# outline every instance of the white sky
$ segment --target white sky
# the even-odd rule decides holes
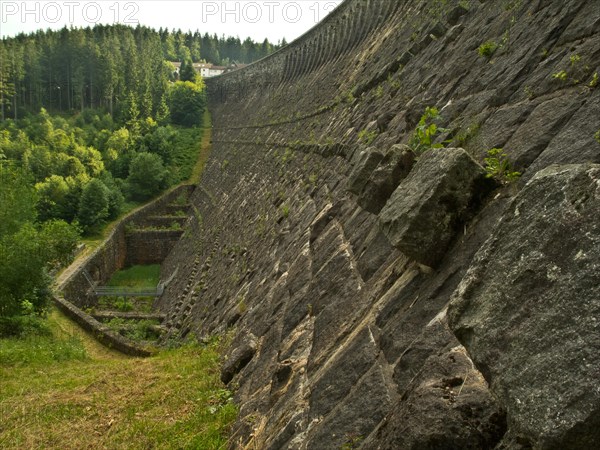
[[[157,29],[162,27],[213,33],[228,36],[239,36],[242,40],[249,36],[256,41],[261,41],[266,38],[275,43],[284,37],[289,43],[311,28],[343,1],[341,0],[178,0],[174,1],[144,0],[125,1],[121,0],[66,0],[46,1],[0,0],[0,37],[10,37],[22,32],[27,33],[45,28],[59,29],[65,26],[83,27],[97,23],[122,23],[134,26],[138,23]]]

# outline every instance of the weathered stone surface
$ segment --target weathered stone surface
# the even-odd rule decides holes
[[[453,237],[457,227],[464,219],[468,212],[486,191],[485,171],[462,149],[446,149],[439,151],[430,151],[423,154],[409,175],[396,190],[380,214],[380,221],[382,229],[392,244],[408,256],[426,265],[433,266],[439,262]]]
[[[531,165],[528,171],[524,174],[524,178],[529,179],[538,171],[551,164],[569,164],[589,162],[600,163],[600,142],[591,139],[600,129],[600,88],[596,88],[593,97],[571,116],[569,123],[572,126],[565,126],[556,131],[556,135],[542,153]]]
[[[316,425],[304,441],[303,448],[312,449],[322,449],[350,447],[360,445],[360,441],[381,421],[392,402],[393,394],[388,388],[384,372],[380,365],[376,364],[353,387],[350,393],[341,402],[337,403],[336,408],[326,418],[312,422]]]
[[[505,145],[504,149],[507,153],[515,169],[522,172],[526,168],[539,156],[553,138],[567,121],[571,119],[576,110],[582,105],[581,101],[575,100],[569,96],[552,99],[539,105],[531,114]]]
[[[507,411],[511,437],[536,448],[594,448],[600,441],[600,393],[598,389],[600,338],[600,165],[585,164],[581,165],[551,166],[539,172],[518,195],[490,238],[478,253],[466,276],[455,293],[449,312],[450,325],[488,381]]]
[[[369,179],[370,176],[384,156],[381,152],[374,148],[368,148],[363,153],[353,171],[350,175],[348,181],[348,191],[358,195],[362,190]]]
[[[244,342],[240,345],[231,349],[230,353],[227,355],[221,368],[221,381],[226,384],[230,382],[236,374],[240,372],[252,359],[257,349],[257,344],[256,337],[250,333]]]
[[[383,423],[363,444],[362,448],[375,449],[409,449],[413,450],[430,449],[491,449],[503,437],[506,427],[504,414],[488,391],[486,382],[480,373],[474,368],[463,347],[459,346],[428,358],[420,373],[414,376],[408,390],[395,404],[391,412]]]
[[[378,214],[399,184],[409,173],[413,166],[415,161],[415,155],[406,145],[395,145],[386,154],[365,184],[358,199],[358,204],[366,210],[374,214]]]
[[[447,15],[447,20],[450,25],[455,25],[459,20],[462,16],[468,13],[468,9],[461,5],[458,5],[449,11]]]
[[[186,234],[168,259],[167,274],[180,267],[177,277],[160,302],[175,337],[187,329],[201,337],[227,331],[227,320],[235,314],[234,349],[243,342],[248,331],[258,337],[257,353],[234,379],[240,413],[233,427],[231,448],[336,449],[344,445],[391,449],[431,442],[437,447],[491,447],[498,438],[488,438],[493,408],[484,382],[471,392],[470,374],[464,387],[454,404],[445,403],[442,381],[465,377],[465,366],[443,360],[448,350],[459,345],[443,320],[443,310],[482,243],[486,241],[518,184],[500,191],[462,225],[433,271],[401,254],[378,229],[378,217],[356,204],[381,160],[354,178],[358,186],[353,195],[346,190],[349,174],[358,167],[368,141],[382,149],[408,142],[426,106],[435,106],[441,114],[439,125],[452,131],[452,138],[479,162],[489,148],[498,147],[530,163],[523,180],[552,163],[596,161],[600,148],[593,136],[600,127],[598,109],[599,89],[588,86],[599,65],[598,0],[547,2],[471,2],[468,10],[453,10],[460,2],[348,0],[305,36],[263,60],[245,68],[206,81],[213,124],[213,149],[199,187],[192,199],[194,231]],[[577,85],[552,78],[560,69],[572,73],[570,58],[578,54],[592,72]],[[376,344],[352,351],[356,335],[367,326],[374,332]],[[486,40],[502,44],[490,59],[480,57],[477,50]],[[372,442],[373,430],[385,428],[386,418],[395,425]],[[521,442],[509,426],[504,447]],[[248,248],[247,256],[231,257],[233,248]],[[206,289],[194,297],[194,287],[201,281]],[[441,23],[437,40],[428,35]],[[582,104],[570,119],[570,105]],[[447,375],[436,364],[458,371]],[[196,301],[191,314],[185,315],[192,298]],[[415,432],[402,440],[408,424]],[[439,316],[437,327],[427,326]],[[355,358],[357,373],[351,371]]]
[[[311,419],[325,416],[348,394],[351,389],[375,362],[378,354],[377,342],[370,327],[362,329],[342,353],[335,358],[327,367],[323,368],[323,372],[313,384],[314,388],[310,399],[311,413]]]

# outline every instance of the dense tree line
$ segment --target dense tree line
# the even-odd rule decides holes
[[[118,121],[136,120],[136,115],[160,120],[164,113],[168,84],[172,80],[174,68],[168,61],[205,61],[217,64],[226,64],[233,61],[247,63],[265,56],[278,48],[267,40],[260,44],[248,39],[241,41],[237,38],[179,31],[155,30],[140,26],[133,28],[121,25],[98,25],[93,28],[50,30],[0,40],[0,120],[9,117],[17,119],[26,112],[37,112],[42,106],[49,111],[82,111],[86,108],[104,108]]]
[[[226,65],[233,62],[242,63],[251,63],[268,55],[283,46],[287,45],[285,38],[275,44],[266,39],[262,43],[256,42],[249,38],[241,41],[239,37],[220,37],[216,34],[211,35],[207,33],[202,34],[198,31],[185,33],[180,30],[171,31],[161,28],[158,32],[161,38],[165,59],[172,61],[183,61],[187,50],[193,62],[205,61],[217,65]]]
[[[77,228],[61,220],[54,220],[43,222],[38,221],[36,209],[36,192],[30,180],[28,171],[17,165],[0,159],[0,198],[2,206],[0,210],[0,337],[20,334],[26,326],[28,318],[44,309],[50,294],[50,279],[48,270],[52,267],[68,261],[77,243],[78,235]]]
[[[16,333],[24,319],[43,311],[50,293],[49,269],[68,260],[80,233],[93,234],[128,207],[152,197],[168,187],[189,178],[197,158],[202,118],[206,103],[204,81],[193,71],[175,81],[172,65],[164,59],[170,40],[181,33],[156,32],[144,27],[130,28],[120,25],[80,29],[41,32],[0,41],[0,201],[0,334]],[[197,46],[178,38],[175,50],[190,68]]]

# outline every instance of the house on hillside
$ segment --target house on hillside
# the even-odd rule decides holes
[[[208,78],[220,75],[226,71],[227,71],[227,67],[223,66],[217,66],[210,63],[193,63],[194,69],[204,78]],[[181,66],[181,62],[176,62],[170,61],[175,67],[175,72],[178,76]]]

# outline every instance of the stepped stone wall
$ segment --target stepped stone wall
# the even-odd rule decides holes
[[[126,266],[137,265],[142,265],[159,264],[165,260],[181,236],[184,231],[176,230],[153,230],[147,231],[143,230],[127,231],[126,246]]]
[[[185,338],[190,332],[202,337],[234,330],[231,347],[223,364],[222,379],[233,389],[240,408],[230,447],[272,449],[587,448],[600,441],[597,423],[600,399],[597,388],[600,310],[598,296],[600,251],[596,214],[599,202],[600,124],[600,12],[596,0],[538,1],[430,1],[347,0],[320,25],[279,52],[242,70],[207,80],[213,123],[213,150],[200,184],[191,198],[194,213],[191,226],[163,264],[163,273],[178,273],[157,305],[166,315],[167,339]],[[425,109],[435,105],[441,113],[439,142],[452,149],[414,155],[406,146]],[[482,174],[488,149],[502,148],[522,175],[517,183],[493,186]],[[478,51],[485,42],[494,52]]]
[[[87,271],[94,281],[101,285],[107,282],[115,272],[129,265],[136,264],[153,264],[164,260],[182,233],[181,231],[159,231],[158,237],[155,232],[136,232],[130,230],[135,230],[139,223],[143,224],[147,222],[149,217],[153,217],[160,213],[176,199],[182,195],[189,195],[193,190],[193,186],[185,185],[176,188],[152,202],[128,215],[125,219],[119,222],[102,245],[89,256],[84,263],[65,280],[59,288],[65,300],[80,308],[87,308],[95,305],[97,298],[90,293],[91,285],[82,272]],[[161,240],[166,232],[167,238],[166,243]],[[157,259],[158,255],[163,259]]]

